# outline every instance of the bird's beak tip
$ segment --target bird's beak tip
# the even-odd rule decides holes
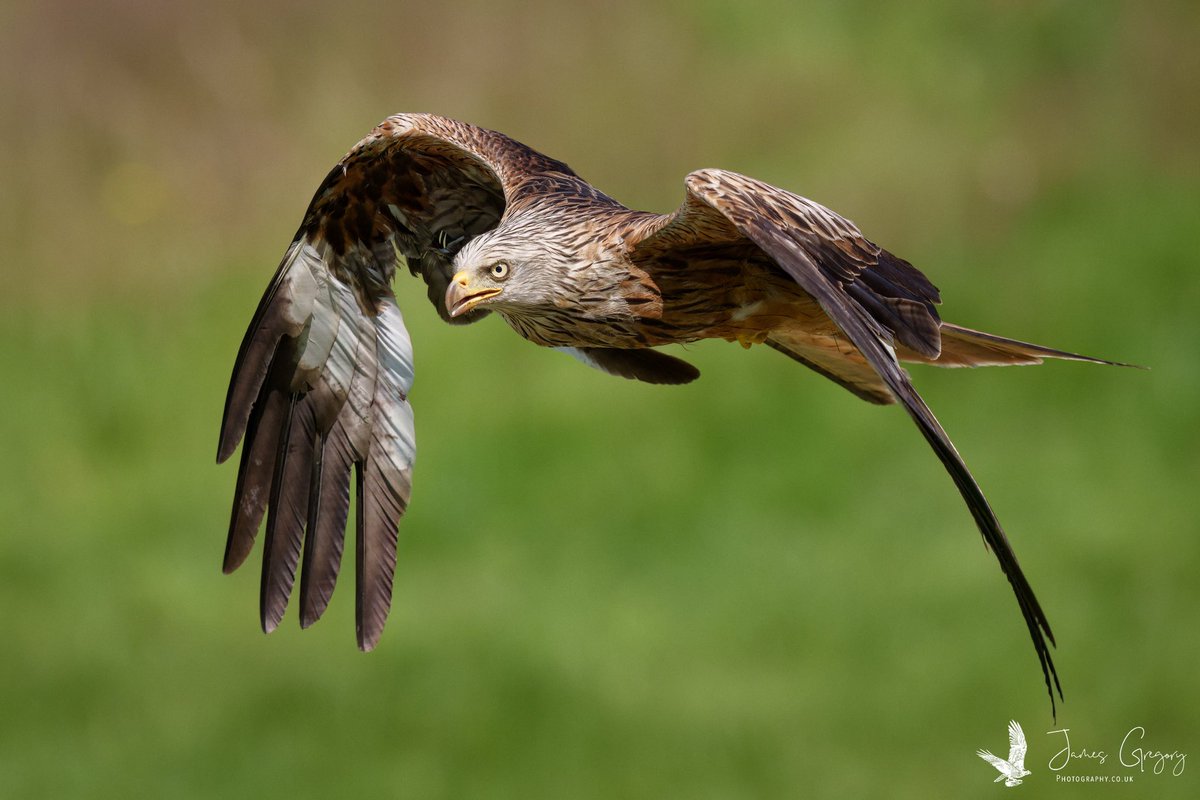
[[[464,277],[460,277],[461,273],[451,281],[447,291],[445,301],[447,311],[451,318],[456,318],[470,311],[483,302],[500,294],[502,290],[496,287],[490,287],[476,290],[472,290],[468,280]]]

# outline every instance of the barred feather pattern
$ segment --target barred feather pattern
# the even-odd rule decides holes
[[[301,583],[301,624],[310,625],[325,611],[337,579],[348,510],[351,468],[359,474],[357,627],[359,647],[367,651],[376,645],[390,604],[397,527],[408,501],[415,450],[412,410],[406,399],[413,381],[412,345],[391,294],[373,300],[373,307],[364,311],[362,293],[337,274],[361,274],[368,257],[352,246],[342,257],[317,235],[304,235],[292,244],[248,334],[230,388],[219,458],[227,457],[244,431],[248,440],[239,474],[224,570],[233,571],[249,553],[264,511],[266,522],[259,612],[264,632],[273,630],[284,615],[303,552]],[[370,268],[383,275],[390,266],[377,263]]]
[[[390,605],[396,560],[398,524],[407,507],[412,487],[411,475],[415,454],[414,418],[406,397],[413,381],[412,347],[399,310],[392,299],[382,302],[376,321],[378,334],[378,379],[371,407],[372,424],[366,460],[359,473],[357,503],[359,516],[358,537],[356,626],[359,645],[364,650],[372,649],[381,635]]]

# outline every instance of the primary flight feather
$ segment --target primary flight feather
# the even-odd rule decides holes
[[[273,631],[284,613],[299,568],[300,623],[307,627],[325,611],[339,573],[353,470],[356,499],[357,639],[364,651],[377,645],[390,606],[399,521],[409,501],[415,446],[413,416],[406,397],[413,380],[412,348],[390,285],[400,256],[428,285],[429,300],[447,323],[470,323],[494,311],[523,337],[539,345],[560,349],[607,373],[652,383],[681,384],[699,377],[695,366],[651,348],[711,338],[770,346],[874,404],[901,402],[948,471],[1013,587],[1049,688],[1059,683],[1046,641],[1054,642],[1048,623],[989,504],[939,423],[911,385],[901,360],[947,366],[1040,363],[1045,357],[1101,361],[943,323],[938,314],[939,292],[919,270],[868,240],[853,223],[817,203],[737,173],[707,168],[687,175],[683,206],[667,215],[630,210],[578,177],[569,167],[494,131],[429,114],[399,114],[384,121],[344,157],[322,182],[247,331],[234,366],[221,429],[217,461],[227,460],[244,437],[224,564],[227,573],[244,562],[266,514],[260,607],[263,630]]]

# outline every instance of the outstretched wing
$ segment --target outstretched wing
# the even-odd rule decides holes
[[[408,503],[415,450],[412,410],[406,398],[413,379],[412,347],[391,288],[398,254],[428,283],[430,300],[448,322],[444,299],[454,253],[470,238],[494,227],[512,204],[520,201],[526,176],[570,170],[500,134],[431,115],[399,115],[384,121],[339,162],[320,186],[245,334],[233,371],[226,401],[217,458],[226,461],[245,435],[223,568],[229,573],[244,562],[266,514],[260,610],[264,631],[274,630],[285,611],[303,549],[300,621],[306,628],[325,611],[339,571],[348,510],[351,466],[357,474],[357,634],[359,647],[368,651],[378,642],[390,605],[398,523]],[[468,322],[482,315],[455,318]]]
[[[1054,641],[1051,629],[992,509],[941,425],[912,386],[895,353],[896,342],[935,358],[940,347],[935,303],[939,301],[937,290],[918,270],[866,240],[851,222],[808,200],[756,180],[722,170],[701,170],[687,176],[687,197],[682,207],[634,245],[635,257],[682,258],[705,247],[738,246],[749,240],[810,295],[836,326],[835,336],[848,340],[843,346],[854,349],[854,372],[841,376],[831,363],[808,364],[867,398],[883,403],[886,391],[903,405],[950,474],[1014,591],[1035,647],[1054,708],[1054,687],[1062,694],[1047,643]],[[872,383],[864,374],[864,365],[876,374],[878,383]]]
[[[1010,764],[986,750],[978,750],[977,755],[995,767],[1003,776],[1007,777],[1010,773],[1012,768]]]
[[[1010,722],[1008,730],[1009,734],[1010,748],[1008,760],[1014,767],[1018,771],[1023,769],[1023,764],[1027,748],[1027,742],[1021,726],[1014,720]]]

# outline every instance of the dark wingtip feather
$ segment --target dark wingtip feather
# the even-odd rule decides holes
[[[846,335],[878,373],[892,393],[899,399],[954,481],[984,538],[991,547],[1012,587],[1032,639],[1054,709],[1053,685],[1059,686],[1058,676],[1049,652],[1047,638],[1053,641],[1048,623],[999,523],[982,492],[939,423],[912,386],[886,342],[887,334],[877,320],[838,284],[828,278],[816,264],[804,245],[758,208],[770,199],[757,196],[750,202],[734,191],[722,193],[711,188],[693,187],[710,206],[736,224],[743,234],[762,248],[806,291],[814,297],[829,317]]]
[[[237,428],[229,423],[228,410],[222,422],[215,462],[219,465],[225,463],[235,451],[246,430],[243,426]]]
[[[952,478],[972,515],[986,543],[994,553],[1015,595],[1038,657],[1052,706],[1052,714],[1056,714],[1053,687],[1057,688],[1061,699],[1061,686],[1048,646],[1056,646],[1054,636],[1045,614],[1019,564],[1006,535],[980,488],[939,423],[912,386],[901,375],[894,385],[889,379],[890,385]]]
[[[357,554],[356,629],[359,648],[365,652],[374,648],[381,637],[391,605],[399,521],[405,511],[411,484],[407,469],[398,475],[382,473],[392,464],[381,465],[378,458],[368,457],[367,461],[357,472],[359,477],[358,486],[359,513],[357,531]]]
[[[265,293],[241,343],[227,392],[220,430],[216,459],[218,464],[223,463],[231,456],[246,433],[256,399],[260,397],[260,390],[276,358],[283,334],[278,313],[271,308],[279,283],[288,265],[289,250],[272,283]]]
[[[284,395],[264,385],[249,422],[247,441],[242,453],[231,512],[230,523],[221,570],[228,575],[242,565],[250,553],[267,507],[275,469],[280,431],[285,417],[287,406]]]
[[[326,609],[335,589],[343,551],[345,531],[349,506],[349,486],[353,456],[344,428],[338,422],[325,439],[320,460],[314,463],[307,531],[304,548],[300,592],[300,623],[302,628],[307,628],[318,620]]]
[[[312,466],[317,446],[313,411],[309,396],[291,395],[290,411],[280,436],[279,454],[272,486],[263,554],[260,600],[260,609],[264,630],[274,629],[282,618],[288,605],[300,557],[308,509]]]

